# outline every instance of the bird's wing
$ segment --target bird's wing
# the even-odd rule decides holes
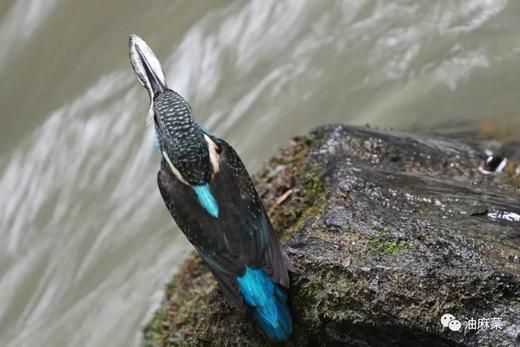
[[[235,223],[240,223],[240,229],[244,232],[253,233],[252,243],[246,251],[250,252],[248,265],[264,268],[273,277],[274,281],[285,287],[289,287],[288,271],[294,271],[293,266],[278,240],[252,181],[246,169],[238,155],[233,148],[224,141],[215,137],[211,137],[221,150],[219,171],[214,178],[216,189],[223,187],[223,199],[226,195],[231,206],[235,206]],[[229,182],[233,182],[233,188],[226,192],[226,182],[229,187]]]
[[[207,242],[211,239],[208,235],[212,230],[204,229],[197,221],[197,215],[201,216],[200,220],[204,220],[205,211],[201,211],[193,204],[197,204],[196,200],[191,199],[193,194],[185,184],[179,182],[177,178],[173,176],[163,159],[161,170],[158,173],[158,183],[159,189],[167,208],[179,227],[194,246],[207,264],[219,283],[224,295],[231,304],[239,309],[243,309],[243,301],[238,287],[234,279],[234,272],[238,270],[229,266],[234,264],[213,261],[211,246],[212,242]],[[193,206],[191,213],[185,206]],[[214,250],[219,246],[217,242]],[[226,271],[226,266],[231,271]],[[218,268],[215,264],[219,264]]]

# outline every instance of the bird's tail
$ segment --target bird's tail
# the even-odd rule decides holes
[[[257,319],[265,332],[271,339],[278,341],[284,341],[289,337],[292,331],[292,318],[287,303],[287,295],[284,289],[274,282],[268,274],[262,269],[253,269],[247,266],[245,273],[237,279],[241,292],[247,304],[253,308]]]

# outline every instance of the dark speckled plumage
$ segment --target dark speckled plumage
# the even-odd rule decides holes
[[[167,90],[154,98],[154,107],[156,123],[156,127],[160,139],[163,143],[163,147],[174,165],[191,185],[200,185],[208,182],[212,173],[209,157],[208,148],[203,136],[203,131],[193,119],[190,106],[179,94],[171,90]]]

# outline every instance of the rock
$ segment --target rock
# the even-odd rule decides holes
[[[255,178],[258,191],[298,271],[292,275],[290,294],[295,327],[287,346],[347,345],[358,346],[424,345],[447,346],[468,345],[511,346],[520,343],[520,222],[499,216],[506,214],[520,215],[520,185],[507,174],[483,175],[478,170],[486,144],[473,131],[439,135],[420,135],[337,125],[320,127],[306,137],[296,139]],[[165,302],[145,331],[145,346],[207,345],[272,346],[251,318],[238,313],[224,301],[215,282],[197,255],[192,255],[168,287]],[[441,324],[443,314],[452,314],[461,324],[461,331],[453,331]],[[479,318],[481,323],[479,329],[470,329]],[[291,193],[277,200],[291,188]]]

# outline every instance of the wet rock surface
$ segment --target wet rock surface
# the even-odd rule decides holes
[[[272,159],[255,179],[258,191],[297,269],[292,276],[291,303],[295,324],[293,335],[286,346],[342,345],[369,346],[411,345],[460,346],[468,345],[511,346],[520,344],[520,221],[503,216],[520,216],[520,192],[517,177],[508,174],[484,175],[477,170],[487,143],[478,138],[478,133],[469,131],[438,135],[420,135],[337,125],[318,128],[307,137],[295,139],[278,157]],[[225,303],[213,279],[197,256],[193,254],[168,286],[165,302],[145,331],[145,346],[212,345],[266,346],[273,345],[262,334],[253,320],[238,313]],[[441,315],[451,313],[461,324],[461,331],[453,331],[441,324]]]

